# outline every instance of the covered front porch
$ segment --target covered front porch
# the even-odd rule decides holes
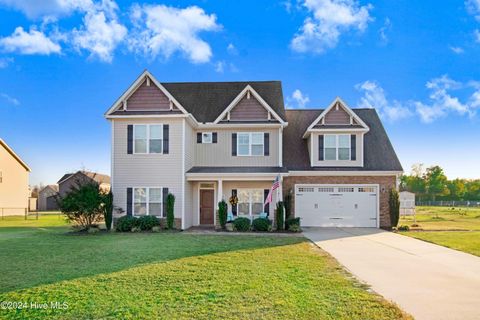
[[[282,200],[282,190],[281,183],[283,176],[277,173],[261,174],[235,174],[221,174],[201,175],[187,175],[187,179],[188,187],[191,191],[191,210],[186,211],[191,213],[190,218],[186,213],[186,225],[191,226],[219,226],[217,213],[218,207],[218,203],[224,199],[228,206],[228,220],[233,220],[239,217],[245,217],[252,220],[259,217],[264,217],[274,221],[275,207],[276,203]],[[272,203],[264,205],[267,196],[275,180],[279,176],[280,180],[280,187],[272,193]],[[238,201],[236,205],[232,204],[230,199],[235,196]]]

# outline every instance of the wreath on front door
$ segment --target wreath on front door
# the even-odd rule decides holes
[[[238,197],[236,195],[232,195],[229,199],[229,202],[232,206],[236,206],[238,203]]]

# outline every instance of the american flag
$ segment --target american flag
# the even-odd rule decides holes
[[[274,190],[278,189],[280,186],[280,176],[277,176],[265,200],[264,206],[273,201],[273,194]]]

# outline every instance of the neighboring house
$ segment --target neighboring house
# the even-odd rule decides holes
[[[24,215],[29,205],[29,174],[31,171],[27,164],[0,138],[0,213],[2,216],[11,215]]]
[[[41,211],[51,211],[58,210],[58,205],[56,199],[59,190],[58,185],[54,184],[50,185],[46,185],[43,189],[39,191],[38,196],[38,210]]]
[[[110,191],[110,178],[108,175],[100,174],[92,172],[84,171],[76,171],[78,172],[65,174],[57,183],[58,185],[58,195],[63,198],[67,193],[71,191],[73,187],[77,187],[81,185],[94,182],[100,185],[100,189],[106,192]]]
[[[335,226],[390,227],[388,208],[388,191],[396,186],[397,177],[402,173],[402,168],[375,110],[371,109],[351,109],[338,98],[325,110],[285,110],[281,82],[275,81],[180,83],[160,83],[146,70],[104,115],[112,124],[112,187],[115,207],[120,208],[115,214],[116,219],[123,214],[138,216],[149,214],[165,217],[165,196],[171,192],[176,198],[174,209],[177,227],[186,229],[192,226],[219,224],[215,213],[218,201],[237,195],[237,206],[228,205],[228,211],[235,216],[256,217],[265,212],[273,219],[275,203],[288,193],[293,195],[292,209],[295,216],[301,217],[303,226]],[[264,200],[273,182],[278,176],[282,182],[279,194],[274,194],[273,203],[264,207]]]

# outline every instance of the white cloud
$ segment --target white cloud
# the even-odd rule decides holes
[[[17,105],[15,106],[20,105],[20,103],[17,99],[10,96],[4,93],[0,93],[0,97],[7,101],[10,104],[15,105]]]
[[[225,64],[226,64],[225,61],[217,61],[219,62],[215,63],[215,71],[218,73],[222,73],[224,72]]]
[[[457,47],[451,46],[449,47],[451,51],[457,54],[461,54],[464,53],[464,49],[460,47]]]
[[[67,15],[76,10],[84,10],[91,7],[93,5],[92,0],[44,0],[40,1],[36,0],[0,0],[0,4],[13,8],[22,12],[28,17],[33,19],[41,17],[49,17],[56,18],[60,16]]]
[[[385,44],[389,42],[389,39],[387,33],[391,28],[391,24],[392,25],[390,20],[387,16],[387,18],[385,18],[384,24],[381,29],[380,27],[379,33],[381,41]]]
[[[2,69],[8,67],[12,62],[13,64],[14,59],[9,57],[5,58],[4,56],[4,58],[0,58],[0,69]]]
[[[475,41],[478,43],[480,43],[480,30],[476,29],[474,32]]]
[[[366,29],[368,22],[372,20],[369,14],[369,10],[373,7],[369,4],[361,7],[357,0],[304,0],[303,6],[312,14],[305,19],[303,24],[291,42],[292,49],[298,52],[308,52],[321,53],[336,46],[342,33],[352,30],[364,31]]]
[[[476,20],[480,21],[480,0],[466,0],[465,3],[468,12],[474,16]]]
[[[160,5],[143,5],[145,6],[134,5],[131,11],[131,19],[135,27],[130,36],[129,43],[130,49],[135,52],[140,53],[155,59],[159,55],[166,59],[170,58],[174,53],[179,52],[183,54],[193,63],[204,63],[210,61],[212,54],[211,46],[205,41],[201,39],[199,33],[207,31],[218,31],[221,27],[217,22],[217,18],[215,14],[207,14],[203,9],[196,6],[192,6],[182,9]]]
[[[237,55],[238,53],[238,51],[236,47],[231,43],[229,43],[227,47],[227,52],[232,55]]]
[[[305,108],[307,104],[308,104],[310,100],[308,96],[303,93],[298,89],[297,89],[292,93],[291,97],[287,97],[287,107],[292,108]]]
[[[356,85],[355,88],[364,94],[361,98],[359,103],[359,107],[366,108],[375,108],[381,117],[385,119],[390,121],[394,121],[406,118],[411,116],[412,112],[405,106],[396,100],[390,101],[387,98],[385,93],[383,89],[377,82],[371,81],[366,81]]]
[[[85,15],[83,19],[84,25],[81,29],[73,29],[72,34],[73,38],[72,41],[75,48],[89,51],[91,57],[97,57],[101,60],[107,62],[111,62],[113,58],[113,53],[116,48],[123,40],[127,34],[127,28],[118,22],[116,14],[118,7],[116,3],[110,0],[104,0],[101,4],[90,9]]]
[[[49,55],[52,53],[61,53],[61,48],[59,44],[54,42],[43,33],[44,32],[39,31],[32,27],[29,32],[25,32],[22,27],[17,27],[11,36],[0,38],[0,48],[1,46],[5,52],[17,52],[21,54],[32,55],[32,54]]]
[[[445,75],[440,77],[432,79],[426,83],[426,87],[430,92],[428,101],[419,101],[417,100],[404,102],[400,102],[396,100],[389,101],[382,87],[377,83],[373,81],[366,81],[355,86],[357,90],[361,91],[364,95],[360,98],[359,107],[376,108],[382,118],[390,120],[397,120],[409,117],[415,114],[419,116],[421,121],[425,123],[429,123],[453,113],[463,116],[473,117],[480,106],[480,82],[472,82],[465,84],[455,81]],[[472,88],[476,89],[463,103],[460,98],[451,94],[451,91],[459,89]]]

